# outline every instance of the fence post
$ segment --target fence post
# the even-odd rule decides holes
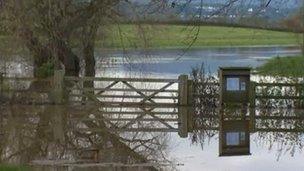
[[[188,110],[188,76],[186,75],[180,75],[178,79],[179,81],[178,87],[179,93],[179,100],[178,115],[179,120],[178,125],[178,133],[180,137],[185,138],[188,136],[188,118],[187,114]]]
[[[54,85],[53,96],[53,103],[58,104],[62,104],[64,101],[64,89],[63,91],[64,87],[64,77],[65,73],[64,70],[55,70],[54,73],[53,81]]]
[[[300,100],[300,108],[303,109],[304,107],[304,84],[302,83],[299,87],[299,92],[300,90],[299,96],[301,97]]]
[[[64,97],[64,77],[65,73],[64,70],[56,70],[54,71],[53,84],[53,100],[52,98],[53,102],[54,105],[51,110],[53,110],[53,117],[52,115],[54,125],[53,129],[54,139],[59,141],[60,143],[64,143],[65,141],[63,121],[63,115],[65,110],[64,103],[65,102]]]
[[[255,88],[256,90],[256,86],[255,84],[257,83],[253,82],[250,82],[249,98],[249,107],[250,123],[250,127],[251,131],[254,131],[255,129],[255,106],[256,100],[255,102],[256,95]]]
[[[194,108],[194,99],[193,95],[194,97],[193,86],[193,80],[188,80],[188,113],[187,111],[188,117],[188,132],[193,132],[194,126],[194,118],[193,116],[195,111]]]

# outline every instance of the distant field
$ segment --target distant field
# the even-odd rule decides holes
[[[184,48],[190,45],[196,34],[199,26],[194,27],[192,26],[168,25],[144,25],[140,26],[132,25],[121,25],[119,30],[117,26],[115,26],[108,30],[105,39],[101,39],[97,41],[97,47],[116,48],[144,47],[146,46],[152,48]],[[289,33],[276,31],[270,31],[257,29],[237,28],[213,26],[200,26],[200,30],[197,36],[196,42],[193,45],[194,48],[199,47],[222,46],[250,46],[252,45],[257,46],[280,45],[293,45],[298,44],[300,36],[293,33]],[[144,37],[147,39],[140,38],[138,37]]]
[[[297,34],[284,32],[263,30],[259,29],[240,28],[216,26],[193,26],[171,25],[141,25],[123,24],[118,26],[116,25],[101,27],[102,33],[98,34],[96,41],[96,48],[107,48],[111,49],[116,48],[141,48],[145,47],[150,48],[187,48],[197,35],[196,41],[192,46],[192,48],[231,46],[255,46],[288,45],[295,45],[302,41],[300,37]],[[16,39],[4,35],[0,35],[0,51],[11,51],[15,52],[22,49],[15,48],[17,47],[21,48],[20,42],[18,46]],[[76,37],[75,44],[80,42]],[[197,33],[198,27],[200,32]]]
[[[259,68],[258,69],[260,73],[265,75],[284,76],[299,77],[303,77],[304,75],[304,56],[298,56],[294,57],[285,57],[279,58],[281,57],[274,58],[268,61],[266,64]]]

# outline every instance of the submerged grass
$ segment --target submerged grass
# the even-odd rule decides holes
[[[264,75],[283,76],[290,77],[304,77],[304,56],[295,56],[293,57],[278,57],[271,59],[265,64],[262,66],[258,68],[259,73],[263,74]]]

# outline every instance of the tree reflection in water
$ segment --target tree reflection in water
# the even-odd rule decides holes
[[[160,133],[156,134],[139,132],[131,133],[118,133],[109,131],[105,122],[101,119],[96,119],[92,120],[87,116],[94,114],[84,109],[83,114],[74,115],[67,106],[42,106],[20,105],[6,105],[1,107],[1,130],[0,134],[1,138],[0,147],[1,157],[0,159],[1,163],[21,164],[33,163],[39,165],[43,164],[50,165],[97,163],[122,163],[122,165],[134,165],[147,164],[143,169],[154,170],[161,167],[173,167],[173,165],[167,158],[167,146],[168,136]]]

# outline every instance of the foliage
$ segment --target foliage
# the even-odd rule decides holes
[[[302,56],[297,56],[293,57],[278,57],[271,59],[265,64],[262,66],[258,68],[259,73],[263,75],[285,76],[288,77],[304,77],[304,69],[303,71],[304,65],[304,57]]]
[[[37,77],[40,78],[46,78],[52,76],[53,76],[54,72],[54,64],[51,62],[47,62],[49,63],[45,63],[37,69]]]

